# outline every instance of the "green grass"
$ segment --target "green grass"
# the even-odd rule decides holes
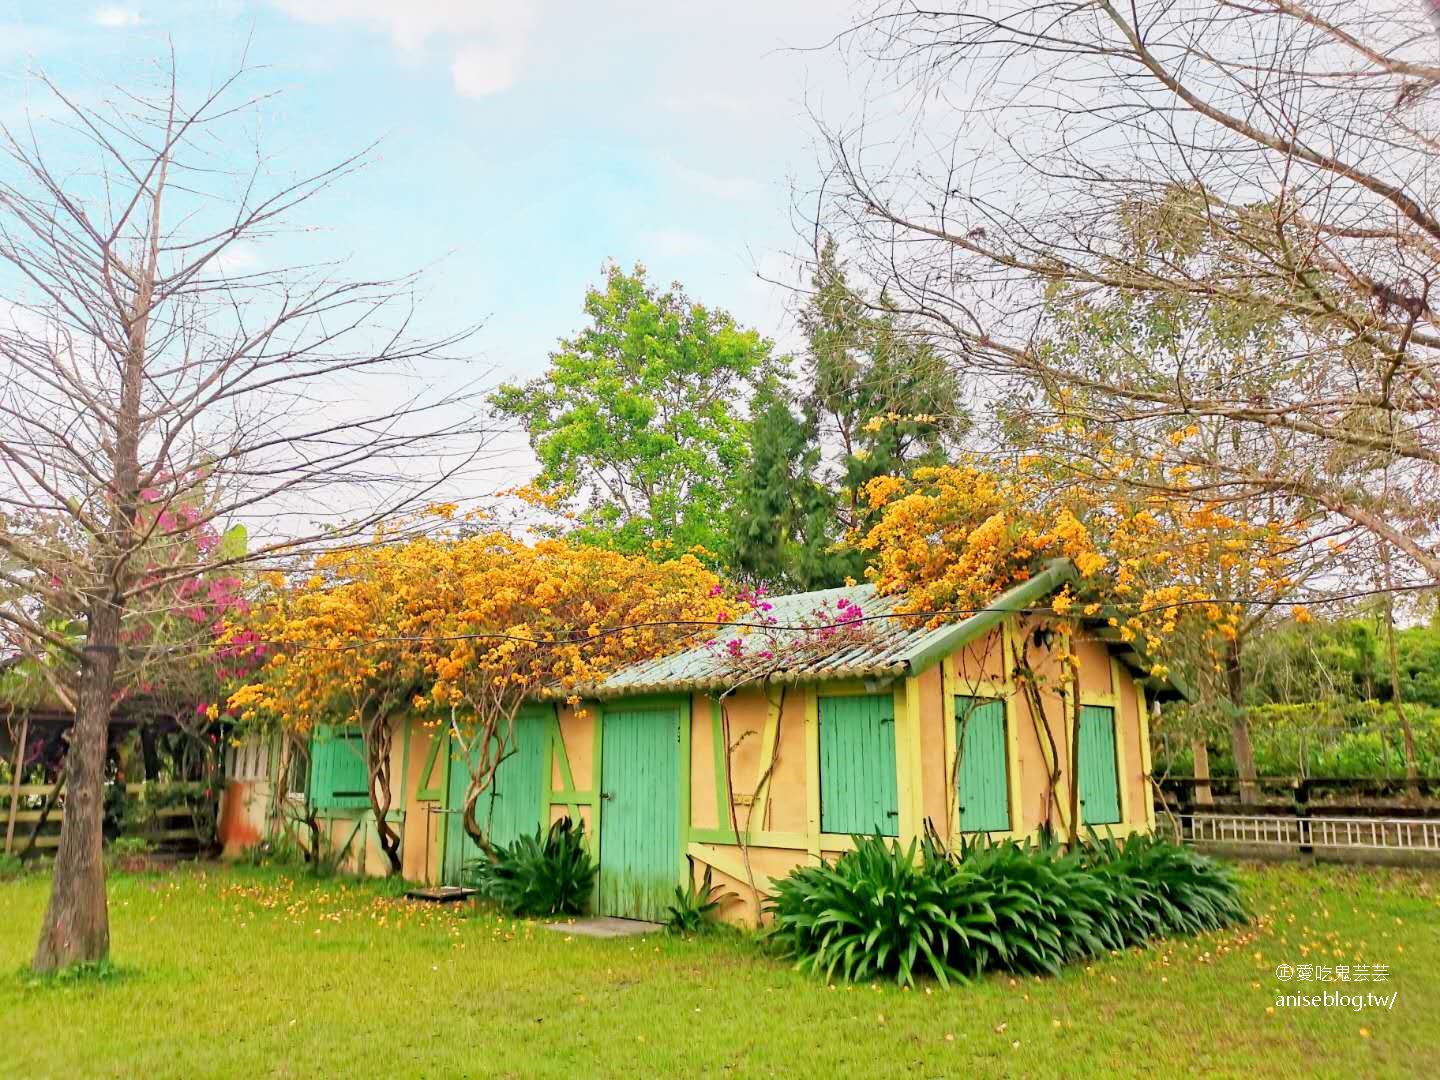
[[[17,1076],[424,1076],[859,1075],[990,1075],[1159,1074],[1398,1076],[1431,1073],[1440,1029],[1440,873],[1287,867],[1246,870],[1243,879],[1258,922],[1241,930],[1125,953],[1045,979],[995,977],[957,988],[828,987],[767,956],[749,936],[726,932],[690,940],[667,936],[599,941],[555,933],[481,909],[430,908],[396,899],[394,887],[345,881],[290,880],[270,871],[208,867],[160,875],[119,876],[110,883],[113,966],[101,976],[39,981],[25,972],[49,884],[38,876],[0,884],[0,1071]],[[1393,1011],[1273,1008],[1278,962],[1388,963],[1390,980],[1369,989],[1399,993]],[[1366,984],[1331,986],[1351,994]]]

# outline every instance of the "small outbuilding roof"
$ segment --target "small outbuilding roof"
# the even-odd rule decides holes
[[[745,682],[793,683],[851,679],[889,679],[917,675],[950,654],[987,633],[1010,615],[1024,613],[1068,583],[1078,582],[1079,574],[1069,559],[1054,559],[1032,578],[1001,594],[985,608],[959,620],[934,627],[896,613],[901,597],[881,595],[869,584],[766,598],[775,629],[759,632],[783,635],[786,627],[799,628],[840,621],[856,607],[866,629],[863,635],[835,634],[835,648],[811,647],[794,659],[779,657],[770,668],[760,665],[764,679],[737,673],[737,663],[716,637],[686,650],[625,666],[595,684],[566,692],[599,699],[649,694],[728,690]],[[1112,651],[1152,685],[1159,699],[1190,696],[1175,680],[1160,681],[1149,676],[1149,664],[1130,646],[1106,640]]]

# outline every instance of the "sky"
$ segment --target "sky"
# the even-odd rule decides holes
[[[283,91],[263,105],[261,138],[279,173],[313,171],[379,140],[372,165],[306,211],[309,250],[350,261],[351,273],[396,273],[425,268],[421,322],[436,333],[483,322],[466,348],[499,379],[539,374],[557,339],[581,328],[583,290],[600,280],[604,261],[643,262],[658,282],[681,281],[690,295],[787,344],[795,337],[786,314],[787,290],[761,279],[797,280],[796,200],[814,189],[816,125],[812,113],[840,121],[856,107],[843,62],[825,43],[850,23],[846,0],[641,2],[637,0],[182,0],[106,3],[0,0],[0,118],[12,124],[37,107],[36,70],[83,100],[97,100],[113,88],[149,78],[172,41],[183,81],[202,87],[232,70],[243,54],[259,69],[249,83],[256,91]],[[256,251],[257,262],[286,254]]]

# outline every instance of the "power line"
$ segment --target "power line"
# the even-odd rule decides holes
[[[246,650],[261,648],[291,651],[351,652],[370,646],[479,641],[512,642],[539,647],[555,647],[582,644],[630,631],[666,628],[690,628],[692,637],[704,630],[744,629],[800,633],[812,633],[853,628],[860,624],[890,620],[954,619],[986,613],[1005,615],[1058,615],[1052,606],[1004,607],[991,605],[981,607],[879,612],[825,622],[783,624],[749,619],[723,620],[679,619],[641,621],[604,627],[556,631],[552,637],[542,637],[487,631],[424,635],[382,635],[333,643],[327,639],[295,640],[255,639],[238,646],[231,642],[207,641],[146,649],[142,646],[128,651],[145,654],[196,652],[227,648]],[[1209,606],[1256,605],[1281,607],[1293,602],[1271,598],[1204,597],[1179,600],[1151,606],[1136,604],[1107,604],[1091,618],[1160,613],[1171,610]],[[1418,592],[1436,588],[1437,582],[1360,590],[1304,599],[1304,606],[1329,605],[1386,594]]]

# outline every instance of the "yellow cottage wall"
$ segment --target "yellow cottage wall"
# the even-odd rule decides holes
[[[1043,717],[1035,717],[1029,697],[1010,681],[1015,656],[1032,628],[1016,619],[911,679],[793,686],[745,687],[719,700],[704,693],[690,695],[688,857],[697,882],[709,866],[715,883],[730,894],[722,906],[723,918],[753,924],[770,880],[805,862],[839,854],[852,845],[849,837],[824,835],[819,828],[817,696],[842,693],[888,692],[895,695],[901,841],[922,835],[927,821],[952,845],[961,840],[953,779],[955,756],[954,695],[992,696],[1006,700],[1013,830],[1003,836],[1034,837],[1048,816],[1061,836],[1068,832],[1071,706],[1055,692],[1063,676],[1055,655],[1072,646],[1080,658],[1082,703],[1115,706],[1122,823],[1110,829],[1117,835],[1153,827],[1145,701],[1127,668],[1112,660],[1103,642],[1057,640],[1048,652],[1030,643],[1027,654],[1042,686]],[[551,727],[550,820],[569,814],[584,821],[593,845],[598,801],[599,703],[559,704]],[[415,799],[432,733],[417,723],[412,727],[405,811],[405,877],[436,881],[441,863],[436,824],[426,833],[427,805]],[[360,870],[383,873],[383,859],[369,827]],[[1055,796],[1047,795],[1052,762],[1061,774]]]

